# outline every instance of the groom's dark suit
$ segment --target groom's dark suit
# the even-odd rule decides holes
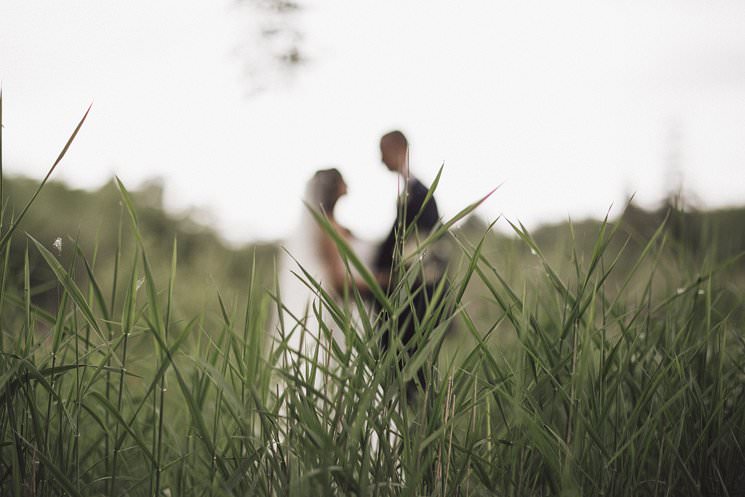
[[[388,235],[379,248],[375,261],[375,269],[380,273],[391,272],[397,238],[403,235],[403,231],[410,226],[416,220],[416,230],[421,237],[426,236],[433,228],[439,219],[438,209],[433,196],[424,206],[428,190],[417,178],[410,177],[407,182],[407,189],[399,199],[397,209],[397,218]]]
[[[397,218],[388,235],[379,248],[374,264],[378,274],[388,275],[391,279],[386,290],[390,294],[397,283],[396,279],[400,274],[400,260],[401,254],[397,253],[403,245],[401,238],[406,230],[414,223],[415,227],[409,237],[418,237],[421,241],[430,233],[440,219],[434,196],[425,201],[429,190],[417,178],[409,177],[406,190],[398,199]],[[409,357],[415,353],[416,346],[410,343],[415,335],[415,320],[420,321],[424,316],[429,301],[434,293],[435,283],[424,281],[419,277],[411,289],[413,309],[406,305],[398,318],[400,339]],[[387,331],[382,338],[382,347],[386,351],[391,343]],[[417,374],[420,385],[425,386],[425,377],[421,369]]]

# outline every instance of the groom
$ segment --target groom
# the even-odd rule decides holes
[[[425,204],[428,189],[411,174],[409,167],[408,141],[401,131],[395,130],[384,135],[380,140],[381,160],[388,170],[401,176],[404,181],[405,189],[398,201],[397,210],[397,218],[388,235],[381,245],[377,254],[374,265],[378,274],[384,277],[390,274],[393,264],[396,244],[404,229],[416,221],[416,229],[420,236],[426,236],[433,228],[439,219],[438,208],[433,197]]]
[[[401,131],[395,130],[384,135],[380,141],[381,160],[388,170],[401,176],[404,181],[404,190],[399,197],[397,207],[397,217],[388,235],[379,248],[373,264],[378,279],[390,295],[397,282],[396,278],[406,269],[401,267],[401,258],[404,246],[413,240],[403,240],[404,232],[414,224],[409,237],[424,239],[432,230],[439,220],[438,208],[433,196],[427,200],[428,188],[412,175],[409,166],[408,141]],[[420,322],[426,311],[427,305],[434,292],[436,284],[417,278],[411,290],[413,305],[407,305],[399,316],[399,330],[401,343],[411,357],[417,348],[410,343],[415,335],[415,320]],[[417,374],[421,387],[425,387],[425,378],[422,369]],[[383,336],[382,347],[386,351],[389,346],[389,338],[387,334]]]

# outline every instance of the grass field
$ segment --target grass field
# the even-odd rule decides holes
[[[100,266],[96,247],[76,247],[75,240],[64,240],[60,250],[16,229],[28,209],[2,212],[0,300],[0,495],[28,496],[77,495],[157,496],[294,495],[704,496],[745,496],[745,352],[742,287],[733,276],[740,259],[725,260],[708,252],[687,254],[674,245],[664,222],[632,251],[618,226],[600,222],[591,234],[590,250],[578,250],[577,233],[548,255],[523,227],[514,225],[516,249],[500,250],[484,231],[482,238],[468,239],[442,232],[456,249],[451,271],[417,328],[418,351],[410,358],[396,344],[383,353],[378,345],[384,332],[397,337],[403,309],[412,304],[412,288],[406,284],[421,268],[416,256],[395,292],[386,296],[367,275],[383,315],[373,314],[352,289],[344,306],[325,295],[314,281],[307,282],[320,293],[318,343],[307,333],[303,356],[287,349],[286,335],[300,332],[284,320],[276,333],[268,329],[279,305],[254,267],[242,291],[219,292],[200,309],[179,306],[180,269],[178,240],[173,241],[171,262],[152,267],[149,241],[141,234],[137,204],[119,183],[126,235],[114,248],[113,265]],[[51,274],[49,282],[32,284],[32,258],[43,261]],[[423,367],[428,384],[412,395],[406,387]],[[21,279],[12,276],[8,263],[15,257],[24,261]],[[43,283],[47,298],[41,306],[34,299]],[[352,267],[358,263],[343,244],[339,247]],[[345,341],[335,341],[331,328],[342,331]]]

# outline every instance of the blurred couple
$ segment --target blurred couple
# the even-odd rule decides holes
[[[428,196],[428,189],[410,172],[408,140],[400,130],[385,133],[380,140],[381,161],[386,168],[400,177],[404,185],[397,201],[396,218],[391,220],[392,226],[386,238],[381,243],[373,243],[356,238],[350,230],[336,222],[335,207],[339,199],[347,193],[347,186],[341,173],[335,168],[318,170],[307,184],[304,200],[309,207],[323,213],[331,226],[346,242],[371,271],[382,288],[389,293],[394,288],[402,248],[426,237],[440,220],[435,198]],[[300,333],[293,333],[288,342],[291,349],[298,351],[307,338],[320,339],[320,332],[317,314],[325,312],[313,290],[297,277],[300,272],[299,266],[317,281],[334,298],[341,301],[346,291],[354,285],[363,295],[369,295],[367,287],[357,274],[348,275],[346,266],[334,240],[319,225],[309,211],[305,208],[298,232],[289,240],[285,249],[296,262],[283,268],[280,283],[281,298],[285,309],[285,330],[301,327]],[[424,282],[424,291],[417,294],[414,301],[415,312],[420,318],[426,305],[427,295],[431,295],[430,283]],[[408,319],[400,337],[405,346],[414,333],[413,318],[407,314],[401,321]],[[403,232],[412,226],[410,240],[402,240]],[[388,335],[383,337],[382,348],[388,348]],[[335,336],[336,340],[343,341],[343,336]],[[325,324],[331,320],[320,317]],[[312,336],[302,338],[306,333]]]

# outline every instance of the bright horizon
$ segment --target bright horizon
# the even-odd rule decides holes
[[[540,223],[603,216],[613,203],[617,212],[630,192],[646,207],[656,205],[672,185],[666,181],[681,172],[684,189],[710,209],[745,202],[745,3],[728,0],[712,4],[685,1],[625,3],[570,1],[559,4],[484,2],[447,2],[315,0],[296,18],[312,60],[289,83],[279,82],[256,96],[242,66],[252,54],[247,35],[250,13],[229,2],[168,1],[159,3],[59,2],[47,1],[7,5],[0,20],[0,79],[3,89],[3,154],[6,173],[42,177],[91,101],[93,111],[55,176],[76,187],[96,188],[116,174],[132,189],[153,176],[165,179],[167,207],[176,211],[196,206],[210,211],[221,234],[233,242],[286,238],[299,218],[304,183],[317,168],[339,166],[349,185],[349,196],[340,203],[339,220],[367,239],[383,236],[392,221],[397,181],[379,162],[378,136],[397,127],[410,138],[413,172],[429,184],[442,164],[445,172],[436,197],[446,218],[499,184],[503,185],[478,211],[487,220],[502,215],[535,228]]]

